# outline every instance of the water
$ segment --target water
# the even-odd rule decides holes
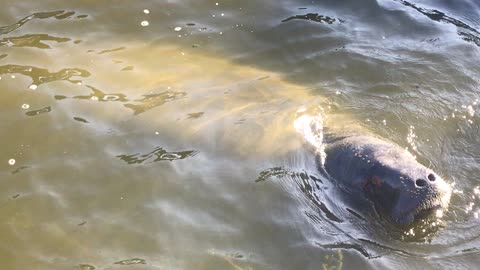
[[[3,142],[0,157],[0,260],[2,269],[395,269],[475,268],[479,262],[479,165],[480,159],[479,112],[480,5],[474,1],[403,1],[399,0],[331,1],[76,1],[67,5],[64,1],[4,1],[0,13],[0,136]],[[421,237],[421,227],[414,237],[406,231],[400,239],[369,217],[349,209],[346,197],[317,173],[313,154],[293,126],[299,108],[319,108],[340,124],[365,128],[406,148],[455,186],[450,208],[436,233]]]

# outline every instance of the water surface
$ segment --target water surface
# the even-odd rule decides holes
[[[480,148],[478,102],[480,95],[480,7],[476,1],[405,1],[401,0],[327,1],[276,0],[256,1],[77,1],[67,4],[63,1],[4,1],[0,16],[0,137],[3,143],[0,155],[0,260],[3,269],[399,269],[475,268],[479,260]],[[300,108],[317,109],[336,120],[331,125],[358,126],[401,145],[455,186],[451,206],[434,232],[422,235],[422,227],[396,235],[367,215],[351,210],[344,195],[329,181],[320,176],[315,166],[315,157],[292,125]]]

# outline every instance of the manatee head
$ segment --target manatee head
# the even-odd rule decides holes
[[[363,184],[363,188],[366,195],[373,202],[378,210],[388,216],[393,223],[401,225],[406,225],[414,222],[421,218],[431,215],[441,216],[447,207],[450,200],[451,192],[451,186],[432,170],[417,162],[413,156],[404,150],[396,147],[377,147],[371,153],[371,165],[367,175],[366,180]]]

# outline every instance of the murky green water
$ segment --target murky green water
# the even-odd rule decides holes
[[[480,126],[477,102],[480,97],[480,6],[474,1],[418,1],[414,3],[398,0],[332,1],[201,1],[74,1],[3,1],[0,13],[0,137],[3,145],[0,154],[0,269],[394,269],[475,268],[480,262],[479,204]],[[313,156],[293,127],[297,109],[318,107],[404,146],[454,185],[455,192],[440,230],[424,238],[395,238],[387,229],[349,210],[337,189],[317,173]]]

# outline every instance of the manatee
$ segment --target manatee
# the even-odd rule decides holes
[[[317,163],[320,172],[332,180],[355,202],[359,202],[359,206],[366,201],[371,202],[378,213],[394,224],[402,226],[411,224],[424,217],[442,213],[448,206],[451,194],[451,186],[437,173],[418,162],[415,157],[406,150],[394,143],[374,135],[361,129],[357,131],[349,127],[347,132],[337,128],[332,130],[323,127],[321,116],[311,117],[303,115],[295,121],[295,126],[314,147],[319,158]]]

